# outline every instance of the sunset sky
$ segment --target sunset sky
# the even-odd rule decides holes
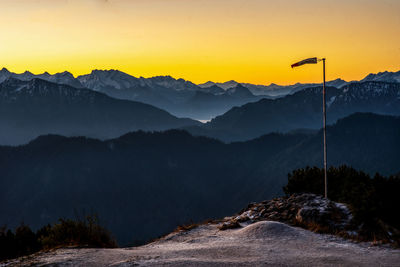
[[[308,56],[327,57],[327,80],[342,78],[346,80],[360,79],[371,72],[400,71],[400,0],[392,0],[209,0],[0,0],[0,68],[5,67],[14,72],[29,70],[35,73],[69,71],[76,75],[88,73],[93,69],[117,69],[136,76],[170,75],[176,78],[184,78],[200,84],[209,80],[221,82],[233,79],[241,82],[290,84],[298,82],[321,82],[321,66],[309,65],[292,70],[289,65]]]

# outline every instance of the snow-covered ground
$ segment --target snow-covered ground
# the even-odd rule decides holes
[[[174,232],[163,238],[147,245],[135,248],[115,249],[61,249],[45,253],[40,253],[13,261],[8,266],[22,266],[26,265],[45,266],[399,266],[400,260],[400,250],[387,247],[379,247],[373,246],[369,243],[356,243],[333,236],[317,234],[300,228],[290,226],[283,223],[271,221],[262,221],[246,225],[241,228],[222,231],[218,229],[218,224],[206,224],[185,232]]]

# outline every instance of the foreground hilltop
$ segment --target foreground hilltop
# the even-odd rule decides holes
[[[149,244],[137,248],[108,249],[66,248],[37,254],[8,262],[9,266],[24,266],[28,265],[43,266],[53,265],[60,266],[167,266],[309,266],[329,266],[333,265],[348,266],[395,266],[400,259],[399,250],[386,246],[375,246],[371,243],[350,241],[333,235],[319,234],[288,224],[296,221],[304,226],[311,225],[345,231],[351,225],[352,215],[346,205],[333,202],[311,194],[302,194],[286,198],[276,199],[259,203],[253,203],[237,215],[199,225],[180,227],[176,231]],[[287,221],[285,223],[276,220]]]

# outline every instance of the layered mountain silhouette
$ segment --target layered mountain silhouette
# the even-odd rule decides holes
[[[236,85],[237,89],[232,88],[228,90],[224,90],[217,86],[212,86],[208,88],[202,88],[188,81],[181,79],[175,79],[169,76],[161,76],[149,78],[137,78],[116,70],[105,71],[95,70],[90,74],[78,77],[79,81],[86,87],[104,93],[113,97],[118,98],[138,101],[151,104],[166,110],[177,116],[184,117],[207,120],[219,114],[222,114],[234,106],[241,105],[252,101],[256,101],[262,98],[254,95],[246,88],[240,85]]]
[[[312,87],[300,91],[294,94],[286,96],[282,98],[272,100],[268,99],[263,99],[255,103],[251,103],[238,107],[234,108],[222,115],[217,117],[210,122],[201,126],[187,128],[190,132],[196,135],[202,135],[220,139],[226,141],[233,141],[248,140],[270,132],[287,132],[301,128],[314,129],[320,128],[322,123],[322,87]],[[381,114],[396,115],[400,115],[400,83],[374,82],[355,82],[344,86],[339,89],[334,87],[327,87],[327,117],[328,123],[333,123],[342,118],[356,112],[371,112]]]
[[[87,89],[79,89],[66,85],[53,83],[36,78],[28,81],[23,81],[13,78],[9,78],[0,84],[0,144],[18,144],[25,143],[40,135],[52,133],[70,136],[86,136],[100,138],[108,138],[117,137],[130,131],[141,130],[162,130],[200,124],[199,122],[189,119],[180,119],[158,108],[138,102],[114,99],[104,94]]]
[[[395,82],[400,83],[400,71],[396,72],[392,72],[384,71],[386,72],[381,72],[374,74],[372,73],[368,75],[362,80],[360,81],[371,81],[390,82]]]
[[[188,117],[196,119],[208,120],[227,111],[234,106],[240,105],[261,99],[263,97],[253,95],[249,90],[245,90],[243,86],[234,86],[240,88],[237,90],[231,89],[227,90],[214,86],[207,88],[202,88],[189,81],[181,79],[175,79],[170,76],[160,76],[149,78],[137,78],[117,70],[93,70],[90,74],[79,76],[75,79],[72,74],[68,72],[59,73],[52,75],[45,73],[37,75],[27,72],[20,74],[13,73],[3,68],[0,72],[0,83],[11,77],[25,81],[27,81],[37,78],[61,84],[68,85],[78,88],[86,88],[106,94],[114,98],[136,101],[149,104],[165,110],[178,117]],[[200,100],[204,97],[204,101]]]
[[[306,84],[298,83],[291,85],[283,86],[285,85],[279,85],[272,83],[269,85],[258,85],[247,83],[240,83],[232,80],[227,82],[221,83],[215,83],[210,81],[206,83],[198,85],[204,89],[210,88],[212,86],[217,86],[226,90],[233,87],[237,86],[239,84],[249,89],[254,95],[261,96],[268,96],[272,98],[282,97],[286,95],[295,93],[306,88],[321,86],[321,84],[305,83]],[[327,82],[325,85],[339,88],[349,83],[341,79],[337,79],[335,80]]]
[[[46,72],[42,74],[35,75],[27,71],[20,74],[13,73],[4,68],[0,72],[0,83],[11,77],[26,81],[38,78],[60,84],[69,85],[76,88],[86,88],[103,93],[115,98],[137,101],[149,104],[165,110],[178,117],[188,117],[201,120],[208,120],[226,112],[233,107],[243,105],[250,102],[255,102],[263,98],[277,98],[292,94],[307,88],[320,86],[320,84],[297,84],[286,86],[272,84],[267,86],[263,85],[256,85],[248,83],[239,83],[235,81],[231,81],[224,83],[217,83],[209,82],[199,85],[193,83],[182,79],[175,79],[170,76],[160,76],[149,78],[137,78],[123,72],[116,70],[93,70],[90,74],[79,76],[75,78],[71,73],[67,72],[59,73],[52,75]],[[384,72],[376,74],[370,74],[361,81],[399,82],[400,78],[400,71],[398,72]],[[327,82],[327,85],[333,87],[340,88],[350,83],[340,79]],[[241,90],[231,90],[239,86],[247,88],[247,92],[241,94]]]
[[[26,71],[23,73],[19,74],[8,71],[5,67],[0,72],[0,83],[1,83],[10,78],[13,78],[24,81],[29,81],[33,79],[37,78],[51,82],[56,83],[68,85],[78,88],[83,88],[83,86],[78,79],[75,78],[71,73],[66,71],[61,73],[57,73],[52,75],[47,72],[40,74],[36,75],[28,71]]]
[[[252,141],[227,144],[209,138],[193,136],[182,130],[149,133],[141,132],[130,133],[115,139],[103,141],[81,137],[65,137],[54,135],[41,136],[28,144],[18,147],[0,147],[0,224],[12,228],[22,221],[36,228],[54,221],[61,217],[73,217],[77,213],[97,213],[102,224],[116,234],[121,245],[157,237],[172,230],[179,224],[230,215],[252,201],[261,201],[281,194],[281,189],[287,180],[287,174],[294,169],[307,166],[322,166],[322,131],[312,134],[268,134]],[[384,175],[400,173],[400,117],[358,113],[342,119],[328,128],[329,165],[347,164],[372,174],[379,172]],[[96,93],[93,97],[96,103],[97,98],[109,99]],[[36,79],[34,83],[45,83]]]
[[[306,88],[322,86],[322,83],[298,83],[291,85],[283,86],[272,83],[269,85],[259,85],[247,83],[240,83],[246,87],[255,95],[266,95],[272,97],[281,97],[286,95],[295,93]],[[389,82],[400,83],[400,71],[396,72],[390,72],[386,71],[373,74],[374,73],[369,74],[363,79],[359,82],[372,81]],[[205,89],[213,86],[217,86],[226,90],[227,89],[234,87],[239,83],[233,80],[222,83],[217,83],[210,81],[203,84],[199,84],[199,86]],[[350,83],[339,78],[334,80],[326,82],[326,85],[332,87],[340,88]]]
[[[136,78],[119,71],[94,71],[90,74],[74,78],[71,74],[66,72],[53,75],[46,73],[36,76],[31,73],[14,74],[5,69],[0,71],[2,111],[0,117],[3,123],[0,144],[22,144],[41,134],[54,133],[68,135],[83,135],[100,138],[116,137],[132,130],[160,130],[172,128],[186,127],[192,134],[208,136],[226,141],[248,140],[270,132],[286,132],[299,129],[318,129],[321,124],[321,87],[310,87],[284,97],[273,99],[259,99],[251,93],[250,89],[240,84],[225,90],[215,85],[203,88],[182,79],[177,80],[169,76],[147,78]],[[328,123],[333,123],[338,119],[356,112],[370,112],[396,115],[400,114],[399,99],[400,83],[368,81],[349,83],[339,88],[335,87],[327,87]],[[189,120],[180,120],[156,108],[130,101],[120,102],[103,94],[120,99],[135,99],[141,102],[154,104],[167,110],[173,109],[186,117],[196,117],[199,111],[208,118],[227,111],[204,126]],[[367,76],[365,79],[398,81],[398,73],[385,72]],[[57,82],[58,84],[34,78],[38,76]],[[134,105],[138,108],[128,111],[124,107]],[[93,97],[97,100],[90,105],[85,102],[90,102]],[[75,88],[67,84],[75,85],[82,88]],[[48,90],[37,89],[48,86]],[[53,95],[57,90],[58,96]],[[79,104],[72,101],[81,101]]]

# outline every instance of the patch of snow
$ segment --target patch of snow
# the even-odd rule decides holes
[[[332,96],[328,102],[326,104],[328,108],[329,108],[334,101],[335,101],[336,97],[337,96]]]

